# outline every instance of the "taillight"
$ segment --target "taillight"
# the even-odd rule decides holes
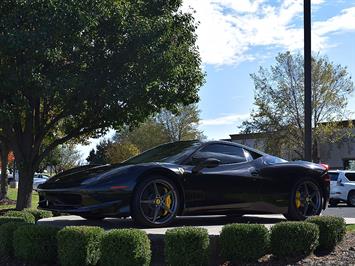
[[[329,165],[321,163],[320,165],[321,165],[327,170],[329,170]]]

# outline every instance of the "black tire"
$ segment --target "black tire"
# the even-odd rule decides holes
[[[284,216],[289,220],[293,220],[300,221],[304,220],[310,216],[317,216],[321,214],[324,198],[323,200],[322,189],[318,183],[312,178],[305,177],[307,178],[302,178],[295,183],[292,188],[290,195],[288,211]],[[302,193],[298,190],[304,186],[310,186],[306,190],[308,191],[306,199],[302,197]],[[314,192],[317,198],[317,202],[313,202],[311,199],[313,205],[311,206],[309,197],[310,198]],[[296,195],[300,192],[299,200],[299,204],[300,205],[296,206]],[[310,194],[308,190],[310,190],[313,189]],[[315,207],[312,206],[315,205]]]
[[[132,219],[140,225],[148,227],[165,227],[171,224],[175,218],[180,207],[180,197],[178,189],[175,183],[169,178],[157,175],[147,177],[141,182],[137,186],[134,193],[131,208]],[[166,197],[170,197],[170,206],[168,206]],[[155,190],[155,195],[148,193],[152,190]],[[152,213],[153,217],[149,217],[148,212]],[[150,198],[143,199],[143,197],[148,197]]]
[[[338,205],[339,201],[340,200],[330,199],[329,204],[330,207],[336,207]]]
[[[351,207],[355,207],[355,191],[353,190],[349,192],[347,201],[347,205]]]

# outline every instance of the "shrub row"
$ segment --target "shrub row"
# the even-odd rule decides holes
[[[84,226],[72,226],[61,229],[42,225],[25,224],[23,219],[9,217],[3,220],[3,224],[0,227],[0,255],[14,255],[25,262],[54,264],[59,259],[60,264],[64,266],[79,265],[94,265],[98,263],[103,266],[110,265],[150,265],[151,257],[150,242],[146,233],[137,229],[117,229],[106,232],[101,228]],[[309,219],[305,222],[284,222],[274,225],[269,232],[263,225],[249,224],[233,224],[224,226],[220,236],[221,255],[224,259],[234,262],[251,262],[255,261],[270,251],[274,255],[278,257],[292,257],[307,256],[317,248],[331,250],[344,236],[345,222],[340,218],[323,216]],[[207,230],[202,228],[185,227],[167,230],[165,237],[165,257],[168,265],[208,265],[209,247],[209,239]]]
[[[35,223],[39,220],[41,219],[53,217],[52,212],[43,210],[27,209],[23,210],[25,211],[10,211],[6,212],[4,216],[0,217],[0,219],[4,218],[7,219],[5,217],[19,218],[25,222],[28,223]]]

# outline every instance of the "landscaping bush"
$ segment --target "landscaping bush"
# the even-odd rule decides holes
[[[96,265],[100,257],[100,243],[104,230],[98,227],[82,226],[69,226],[59,231],[57,236],[58,244],[58,255],[61,266],[91,265]]]
[[[12,256],[13,254],[13,234],[14,232],[18,227],[27,224],[21,221],[10,222],[1,225],[0,228],[0,256]]]
[[[267,228],[263,225],[253,224],[230,224],[223,227],[220,237],[221,255],[226,259],[235,262],[237,261],[242,262],[256,261],[256,260],[265,255],[268,249],[269,241],[269,232]]]
[[[57,258],[57,233],[59,229],[54,227],[41,225],[25,225],[19,227],[14,233],[13,238],[14,256],[26,262],[31,263],[39,264],[44,263],[52,264],[56,262]]]
[[[140,230],[136,229],[114,229],[104,234],[101,243],[101,255],[100,264],[104,266],[112,266],[116,265],[123,266],[150,265],[151,257],[150,241],[146,233]]]
[[[40,210],[34,209],[25,209],[25,211],[31,214],[35,217],[35,222],[36,222],[41,219],[53,217],[53,215],[51,211]]]
[[[271,250],[274,255],[280,257],[295,257],[306,256],[312,253],[318,245],[319,234],[319,230],[317,225],[311,223],[305,222],[282,222],[275,225],[271,228]]]
[[[203,228],[185,227],[181,228],[172,229],[168,230],[165,235],[165,255],[167,264],[173,266],[204,265],[208,265],[209,245],[209,238],[207,230]]]
[[[27,221],[22,217],[15,217],[1,216],[0,219],[0,225],[8,223],[19,222],[25,223]]]
[[[34,224],[35,222],[35,218],[32,214],[25,211],[9,211],[5,213],[5,216],[10,217],[19,217],[24,219],[25,221],[25,222]]]
[[[346,231],[346,224],[343,218],[338,217],[326,216],[314,216],[316,217],[311,217],[307,219],[307,223],[308,222],[315,224],[319,227],[320,234],[319,237],[319,243],[318,250],[330,251],[334,249],[337,243],[341,241],[345,235]]]

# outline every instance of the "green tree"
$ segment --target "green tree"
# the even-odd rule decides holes
[[[109,163],[106,153],[108,149],[113,143],[111,140],[103,140],[98,144],[97,143],[96,148],[91,150],[88,157],[86,159],[89,164],[105,164]]]
[[[265,136],[266,151],[282,156],[284,151],[292,151],[297,159],[303,159],[304,139],[304,65],[303,57],[299,54],[293,55],[288,52],[284,53],[280,53],[276,58],[276,64],[270,68],[270,70],[260,67],[259,71],[251,76],[254,82],[255,89],[254,94],[256,108],[252,111],[250,119],[242,124],[242,130],[246,133],[264,132]],[[347,99],[350,93],[354,92],[354,85],[348,73],[346,68],[329,61],[328,57],[315,55],[312,60],[312,108],[313,134],[312,155],[313,161],[318,161],[318,143],[321,141],[330,141],[334,142],[348,135],[350,131],[346,131],[339,129],[337,121],[347,118]]]
[[[172,109],[179,103],[186,105],[198,101],[198,89],[203,81],[203,74],[200,67],[200,59],[196,44],[195,23],[192,15],[180,12],[181,0],[158,1],[76,0],[2,0],[0,4],[0,47],[0,140],[7,142],[15,154],[20,174],[17,210],[31,206],[33,174],[45,156],[57,146],[73,139],[79,139],[83,136],[98,136],[104,133],[111,127],[118,129],[124,125],[137,124],[162,108]]]
[[[40,169],[44,169],[48,167],[49,167],[54,170],[54,173],[57,174],[61,172],[72,168],[78,165],[80,161],[81,157],[80,153],[76,148],[75,144],[64,144],[58,146],[48,154],[41,163],[40,168]]]
[[[120,163],[128,159],[129,158],[134,156],[140,153],[139,149],[134,145],[130,143],[126,142],[116,142],[109,146],[106,152],[106,155],[109,163],[113,164],[116,163]]]
[[[136,146],[141,152],[151,148],[164,143],[178,141],[182,140],[201,139],[205,138],[201,131],[199,131],[197,127],[200,119],[199,116],[199,111],[196,104],[185,106],[178,104],[173,112],[163,108],[158,114],[153,117],[148,118],[145,122],[131,129],[128,127],[118,132],[115,137],[116,142],[127,142]]]

